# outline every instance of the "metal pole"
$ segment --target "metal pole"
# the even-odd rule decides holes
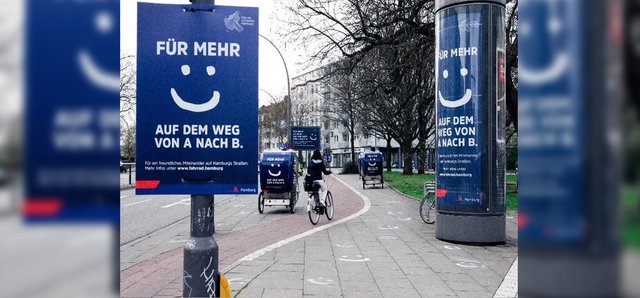
[[[291,97],[290,90],[291,92],[290,83],[290,79],[287,65],[285,60],[281,52],[280,51],[273,42],[261,34],[258,35],[267,41],[275,48],[279,55],[284,65],[287,78],[287,90],[288,94],[287,96],[288,100],[287,107],[287,142],[291,143]]]
[[[184,248],[183,271],[183,297],[220,297],[219,248],[213,236],[215,227],[214,222],[214,195],[191,195],[191,214],[190,239],[186,244]],[[194,4],[198,3],[211,4],[215,4],[215,0],[189,0]]]
[[[218,263],[219,259],[219,248],[213,236],[214,230],[214,195],[191,195],[191,214],[190,239],[184,247],[183,282],[183,297],[219,297],[220,293],[219,283],[220,275]]]
[[[132,166],[133,165],[129,164],[129,185],[133,184],[132,183]]]

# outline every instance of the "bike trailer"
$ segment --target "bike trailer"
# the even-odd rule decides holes
[[[383,185],[383,158],[382,153],[378,152],[371,152],[364,154],[360,161],[361,174],[363,183],[363,190],[366,185]]]
[[[296,168],[297,162],[296,153],[292,151],[270,151],[262,153],[260,161],[260,184],[261,192],[259,198],[259,210],[261,204],[265,206],[285,206],[294,207],[298,196],[298,186]]]

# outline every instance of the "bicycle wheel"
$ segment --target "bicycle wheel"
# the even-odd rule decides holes
[[[423,199],[420,205],[420,215],[423,221],[428,224],[433,224],[435,221],[435,202],[433,197],[431,194],[427,194]]]
[[[260,192],[258,199],[258,210],[260,214],[262,214],[264,210],[264,201],[263,192]]]
[[[325,202],[326,208],[325,213],[328,220],[332,220],[334,213],[334,209],[333,198],[331,192],[328,192],[327,195]]]
[[[317,211],[317,205],[319,194],[315,193],[313,196],[312,200],[309,201],[309,204],[311,204],[310,209],[308,212],[308,214],[310,221],[314,226],[318,223],[320,215]]]

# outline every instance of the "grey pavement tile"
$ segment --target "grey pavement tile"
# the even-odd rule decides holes
[[[469,280],[465,281],[445,281],[445,282],[449,287],[455,291],[460,291],[481,292],[486,291],[488,290],[474,280]]]
[[[238,298],[242,298],[246,297],[249,298],[262,297],[262,295],[265,289],[263,288],[246,288],[244,289],[238,293],[239,292],[232,292],[232,296]]]
[[[299,272],[303,271],[305,266],[302,264],[297,264],[285,263],[281,262],[278,260],[274,265],[269,268],[269,271],[274,272]]]
[[[394,297],[392,298],[401,297],[405,298],[414,297],[421,297],[419,293],[413,288],[385,288],[381,287],[380,292],[382,293],[383,297]]]
[[[338,284],[324,285],[305,284],[303,291],[304,295],[315,295],[323,297],[336,296],[342,296],[342,290]]]
[[[341,280],[341,285],[343,292],[350,292],[354,291],[365,292],[378,291],[378,288],[376,284],[373,280],[367,282],[357,281],[345,281]]]
[[[290,298],[288,297],[294,298],[301,297],[302,295],[302,289],[293,289],[271,288],[265,288],[263,293],[262,296],[264,298]]]
[[[467,274],[461,273],[443,273],[439,274],[439,277],[446,282],[448,281],[469,282],[477,282],[474,278]]]
[[[344,297],[347,298],[367,298],[382,297],[382,295],[379,291],[375,290],[377,291],[344,291]]]
[[[493,297],[493,294],[489,292],[484,292],[464,291],[455,291],[456,295],[459,297],[479,298],[488,297]]]
[[[380,289],[385,288],[402,288],[413,289],[414,287],[410,281],[410,280],[405,277],[401,278],[392,278],[384,276],[382,277],[375,277],[375,280],[376,284]]]

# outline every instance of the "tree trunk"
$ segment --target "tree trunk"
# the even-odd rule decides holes
[[[413,175],[413,168],[412,159],[413,155],[412,153],[411,146],[405,147],[407,146],[400,147],[403,152],[402,155],[404,165],[403,166],[403,175]]]
[[[392,146],[391,148],[391,138],[387,138],[389,139],[386,139],[387,145],[386,144],[387,154],[387,171],[390,172],[392,171],[391,166],[392,162],[391,153]]]
[[[355,155],[355,150],[354,145],[355,143],[354,139],[354,135],[353,131],[350,131],[351,136],[350,140],[351,150],[351,160],[352,162],[356,162]]]
[[[425,141],[419,141],[419,145],[417,149],[418,161],[418,169],[417,173],[420,174],[425,174],[426,159],[427,155],[427,151],[425,147]]]
[[[412,147],[412,142],[404,142],[400,144],[400,148],[402,152],[403,166],[403,175],[413,175],[413,166],[412,162],[413,156],[414,151]]]

